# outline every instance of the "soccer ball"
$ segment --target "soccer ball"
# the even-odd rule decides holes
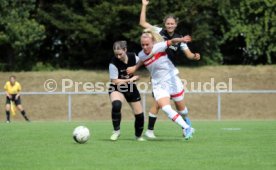
[[[88,141],[88,140],[90,136],[90,132],[88,128],[84,126],[79,126],[75,128],[73,132],[73,139],[78,143],[82,144]]]

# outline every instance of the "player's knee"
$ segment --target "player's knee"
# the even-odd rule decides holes
[[[121,111],[122,103],[120,100],[116,100],[112,102],[112,113],[119,113]]]
[[[10,105],[6,105],[5,109],[7,110],[5,111],[10,111]]]

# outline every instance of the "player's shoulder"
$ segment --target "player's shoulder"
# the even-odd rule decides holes
[[[21,86],[21,85],[17,80],[15,83],[16,86]]]
[[[135,58],[136,54],[133,52],[128,52],[126,53],[129,58]]]
[[[164,41],[162,41],[155,44],[154,45],[154,49],[157,48],[161,48],[165,46],[167,46],[168,40]]]
[[[110,64],[112,64],[117,65],[115,64],[119,61],[118,60],[114,55],[110,60]]]
[[[138,54],[138,57],[141,57],[146,55],[142,49]]]
[[[9,81],[6,81],[5,85],[4,86],[5,89],[10,87],[11,86]]]

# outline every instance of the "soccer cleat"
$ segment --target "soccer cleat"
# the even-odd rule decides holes
[[[184,129],[183,132],[185,137],[183,137],[187,140],[191,139],[192,137],[193,132],[192,134],[192,128],[189,127],[189,128]]]
[[[155,139],[156,137],[153,130],[149,130],[149,129],[145,132],[145,136],[150,139]]]
[[[10,123],[11,122],[7,120],[6,123]]]
[[[136,137],[136,140],[140,142],[147,141],[142,137]]]
[[[25,121],[30,122],[29,118],[26,116],[24,116]]]
[[[118,139],[120,135],[120,130],[116,130],[118,131],[113,131],[113,134],[111,135],[110,140],[114,141],[118,140]]]
[[[194,134],[196,130],[197,129],[195,129],[191,127],[192,134]]]

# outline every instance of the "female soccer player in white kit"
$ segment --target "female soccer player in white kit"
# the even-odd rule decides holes
[[[146,29],[150,29],[159,34],[165,39],[163,40],[169,40],[175,38],[179,38],[183,37],[182,35],[176,32],[176,28],[178,23],[178,18],[177,18],[173,15],[167,15],[164,19],[164,28],[159,27],[151,25],[146,19],[146,9],[150,1],[146,0],[142,0],[142,5],[140,17],[140,26],[141,26]],[[193,60],[199,60],[200,58],[200,54],[198,53],[192,53],[188,47],[186,43],[178,43],[176,44],[172,44],[168,49],[167,47],[166,54],[167,52],[169,58],[172,62],[175,65],[178,53],[179,52],[183,52],[188,59]],[[149,111],[148,128],[145,134],[148,138],[156,138],[154,134],[154,126],[157,119],[157,115],[159,108],[156,102],[152,105],[152,106]],[[178,113],[182,115],[185,121],[188,125],[192,127],[192,124],[188,116],[188,110],[185,104],[184,100],[183,100],[179,102],[175,101],[176,108]],[[187,42],[192,40],[190,36],[185,36]]]
[[[183,128],[183,134],[186,140],[192,138],[192,133],[191,128],[175,110],[173,110],[170,104],[170,99],[176,101],[180,101],[184,99],[183,95],[184,91],[183,85],[178,75],[178,70],[168,58],[168,54],[164,51],[172,44],[183,42],[185,42],[185,38],[175,38],[170,40],[164,41],[160,35],[156,33],[149,29],[145,29],[141,37],[141,45],[143,50],[139,54],[139,62],[133,67],[128,68],[128,73],[132,73],[136,71],[142,64],[150,71],[151,77],[152,86],[154,97],[157,102],[159,107],[166,113],[168,117],[178,124]]]

